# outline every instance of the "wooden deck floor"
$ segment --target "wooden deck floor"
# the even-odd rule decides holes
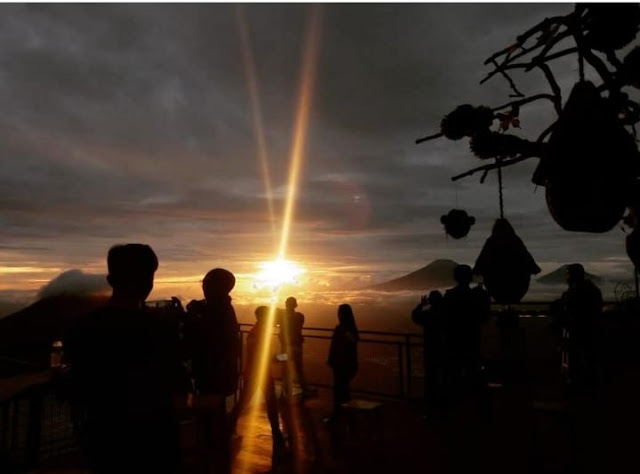
[[[272,465],[272,440],[268,420],[262,407],[254,419],[244,413],[237,426],[238,437],[234,442],[234,474],[363,473],[500,473],[623,472],[640,472],[640,459],[636,456],[637,428],[640,424],[640,371],[631,371],[610,381],[603,392],[591,400],[576,400],[567,405],[566,393],[551,386],[514,385],[491,389],[493,409],[489,417],[483,417],[474,403],[459,404],[445,420],[426,420],[421,417],[419,407],[407,401],[382,400],[382,416],[367,424],[366,416],[348,433],[342,423],[333,427],[323,424],[323,418],[331,411],[331,392],[327,389],[319,389],[317,397],[291,406],[291,421],[289,428],[291,454],[276,465]],[[31,474],[78,474],[87,472],[70,466],[66,469],[39,469]],[[336,433],[343,435],[336,444]]]

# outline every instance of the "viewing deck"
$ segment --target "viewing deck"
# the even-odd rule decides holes
[[[349,419],[331,426],[322,422],[332,409],[329,371],[325,364],[327,337],[320,329],[306,333],[305,366],[312,385],[318,387],[317,397],[291,404],[292,426],[288,428],[292,454],[273,467],[273,472],[293,473],[408,472],[465,473],[640,472],[640,458],[636,455],[637,429],[640,424],[640,352],[637,348],[639,322],[633,318],[609,320],[602,333],[600,382],[599,389],[585,395],[575,393],[561,378],[557,348],[549,335],[549,321],[542,317],[520,319],[520,326],[509,333],[518,376],[510,380],[490,380],[488,413],[471,400],[461,400],[445,417],[423,418],[421,402],[423,376],[420,338],[415,335],[363,334],[364,341],[382,337],[384,343],[367,342],[360,345],[362,366],[353,386],[353,398],[381,403],[380,409],[355,411]],[[60,397],[49,371],[39,371],[0,379],[0,448],[15,462],[0,458],[0,473],[88,473],[73,436],[69,407]],[[249,418],[247,409],[240,419],[233,443],[234,473],[266,473],[272,470],[272,438],[263,407],[256,418]],[[181,427],[183,460],[186,474],[193,472],[196,459],[193,425],[186,416]],[[487,361],[500,363],[499,332],[494,325],[484,336]]]

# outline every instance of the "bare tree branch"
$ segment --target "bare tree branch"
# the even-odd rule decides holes
[[[568,48],[553,54],[545,57],[543,63],[546,63],[559,58],[567,55],[572,54],[579,50],[575,47],[571,47],[573,48]],[[529,68],[530,64],[529,62],[525,63],[519,63],[502,65],[501,68],[503,70],[520,69],[525,69]],[[500,69],[495,69],[486,75],[479,83],[482,84],[486,82],[500,72]]]
[[[519,100],[509,102],[500,106],[490,109],[494,112],[502,110],[506,108],[513,107],[519,107],[535,101],[545,99],[551,101],[553,104],[555,101],[555,97],[550,94],[546,94],[542,93]]]
[[[475,168],[453,177],[450,179],[454,182],[465,177],[470,176],[480,171],[487,171],[495,169],[499,167],[505,167],[510,166],[530,158],[536,157],[536,155],[528,154],[524,154],[514,158],[507,160],[503,160],[493,163]]]
[[[415,140],[415,144],[419,144],[423,142],[428,141],[439,138],[445,135],[442,134],[444,133],[439,132],[439,133],[432,134],[432,135],[420,138]]]

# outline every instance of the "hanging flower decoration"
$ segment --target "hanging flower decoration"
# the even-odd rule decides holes
[[[518,155],[521,149],[522,139],[512,135],[491,131],[485,131],[474,135],[470,141],[470,148],[476,157],[481,159],[514,157]]]
[[[513,107],[511,111],[496,114],[496,118],[500,121],[500,131],[505,132],[511,127],[516,128],[520,128],[519,107]]]

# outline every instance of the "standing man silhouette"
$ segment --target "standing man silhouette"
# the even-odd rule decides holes
[[[468,388],[479,389],[481,385],[480,371],[481,361],[481,327],[488,313],[487,305],[488,297],[485,291],[480,288],[471,288],[472,276],[472,268],[467,265],[458,265],[454,271],[454,278],[457,284],[454,288],[447,290],[443,300],[443,307],[445,314],[445,343],[448,367],[446,377],[449,396],[463,392]]]
[[[177,472],[179,459],[177,423],[173,408],[181,372],[178,350],[178,335],[170,325],[146,309],[144,303],[153,287],[154,274],[158,267],[158,260],[150,246],[141,244],[128,244],[111,247],[107,256],[108,272],[107,280],[114,290],[107,305],[82,318],[71,330],[65,342],[66,352],[70,366],[74,408],[83,415],[78,429],[86,447],[90,464],[94,471],[101,474],[152,472],[171,474]]]
[[[195,405],[203,472],[209,473],[224,474],[231,472],[231,442],[233,417],[228,414],[226,404],[227,397],[235,394],[238,386],[239,369],[240,337],[239,327],[230,294],[235,285],[235,276],[226,269],[214,268],[205,275],[202,285],[205,302],[190,303],[188,319],[189,323],[188,338],[192,353],[192,366],[197,394]]]
[[[311,389],[307,385],[304,375],[303,358],[303,345],[304,339],[302,335],[302,330],[305,318],[303,313],[295,311],[298,305],[296,298],[290,297],[285,300],[285,310],[281,317],[279,337],[281,345],[282,351],[287,354],[287,361],[284,373],[284,394],[290,401],[293,393],[293,377],[297,377],[303,392],[303,398],[310,395]]]
[[[570,376],[578,385],[588,386],[596,381],[597,353],[596,342],[603,304],[602,294],[599,288],[586,277],[584,267],[580,264],[575,263],[567,266],[567,281],[569,288],[562,296],[562,301],[564,309],[564,324],[569,333],[569,368]]]

